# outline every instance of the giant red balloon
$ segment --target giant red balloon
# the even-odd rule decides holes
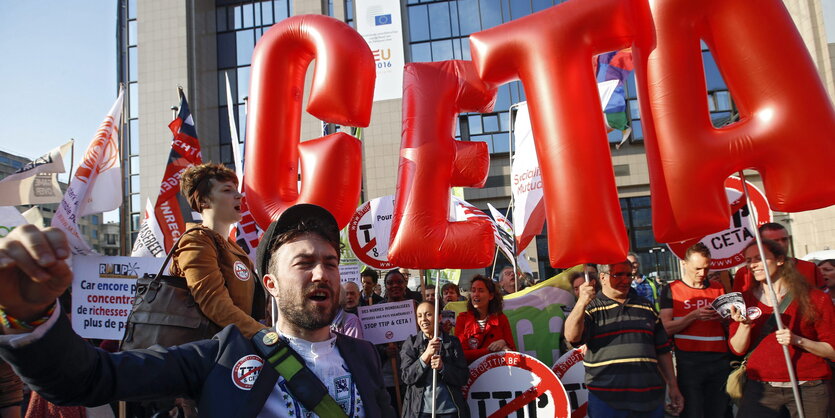
[[[649,165],[654,229],[657,240],[661,242],[679,241],[716,232],[727,227],[730,212],[723,184],[728,176],[746,168],[756,168],[762,176],[766,196],[773,209],[790,212],[814,209],[835,204],[835,173],[832,169],[832,157],[835,153],[835,112],[804,44],[781,0],[739,1],[715,0],[657,0],[650,2],[648,19],[635,25],[640,29],[634,53],[644,135]],[[724,128],[713,128],[706,99],[706,86],[699,39],[707,43],[738,108],[740,121]]]
[[[492,110],[495,100],[496,90],[485,85],[476,75],[471,62],[455,60],[429,63],[408,63],[404,70],[403,118],[401,152],[391,238],[388,255],[389,260],[396,265],[409,268],[474,268],[488,266],[493,260],[494,241],[491,221],[486,215],[459,222],[448,222],[451,186],[483,187],[489,168],[489,158],[486,142],[456,142],[453,137],[456,117],[461,111],[487,112]]]
[[[300,143],[301,104],[304,92],[305,73],[311,61],[316,58],[307,112],[324,121],[351,126],[365,126],[369,125],[375,78],[375,67],[372,53],[363,38],[351,27],[336,19],[320,15],[302,15],[288,18],[270,28],[256,45],[253,55],[249,96],[245,176],[246,197],[253,215],[263,229],[286,208],[298,203],[312,203],[327,208],[334,216],[341,227],[348,223],[359,199],[361,187],[361,145],[357,139],[342,132]],[[298,186],[300,162],[301,166],[301,191]]]
[[[628,0],[568,1],[545,10],[470,36],[472,58],[480,77],[487,82],[496,85],[520,79],[525,88],[541,172],[548,230],[550,264],[556,267],[567,267],[590,261],[605,263],[625,260],[629,244],[620,210],[607,137],[592,65],[592,57],[603,52],[618,50],[630,45],[633,31],[633,5],[640,2]]]

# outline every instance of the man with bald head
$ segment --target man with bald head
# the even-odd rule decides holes
[[[345,303],[343,305],[343,311],[356,315],[358,314],[357,309],[360,303],[360,289],[358,284],[354,282],[348,282],[342,283],[342,291],[345,299]]]

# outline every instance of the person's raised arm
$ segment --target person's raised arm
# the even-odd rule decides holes
[[[14,320],[27,324],[42,318],[72,282],[73,275],[65,260],[70,256],[70,249],[63,231],[54,228],[40,229],[32,225],[25,225],[16,228],[8,235],[0,240],[0,306],[8,319],[0,325],[5,333],[16,332],[15,327],[7,327],[5,323]]]
[[[579,296],[577,302],[565,322],[564,331],[565,339],[574,346],[581,341],[585,329],[585,309],[591,302],[594,298],[596,293],[594,287],[590,282],[582,283],[579,289]]]

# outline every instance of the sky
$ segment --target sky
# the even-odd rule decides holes
[[[75,162],[79,161],[118,94],[116,79],[116,0],[86,0],[82,1],[48,0],[17,1],[13,0],[0,0],[0,121],[0,149],[32,159],[41,156],[72,138],[76,140]]]

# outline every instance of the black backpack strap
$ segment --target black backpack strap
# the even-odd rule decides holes
[[[315,413],[321,417],[348,417],[344,411],[329,394],[327,388],[322,382],[306,365],[303,358],[289,346],[285,340],[281,339],[275,329],[265,329],[258,332],[251,340],[259,353],[286,381],[287,386],[293,397],[303,405],[306,409]]]

